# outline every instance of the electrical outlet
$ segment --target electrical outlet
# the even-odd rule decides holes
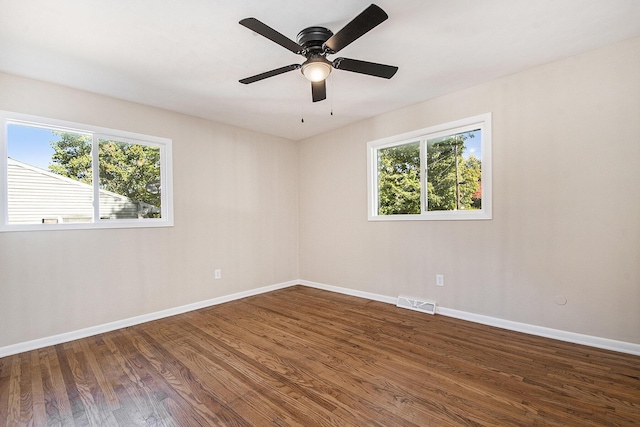
[[[436,285],[439,286],[444,286],[444,276],[441,274],[437,274],[436,277]]]
[[[215,269],[214,272],[214,279],[221,279],[222,275],[221,269]]]

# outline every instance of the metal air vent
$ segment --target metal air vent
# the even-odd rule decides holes
[[[422,300],[406,296],[400,295],[397,301],[397,307],[405,308],[426,313],[431,314],[435,314],[436,308],[436,303]]]

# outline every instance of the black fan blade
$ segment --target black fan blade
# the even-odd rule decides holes
[[[238,23],[248,28],[270,40],[297,54],[299,54],[303,49],[299,44],[290,39],[263,23],[255,18],[244,18]]]
[[[333,61],[333,66],[337,69],[359,73],[389,79],[394,76],[398,69],[398,67],[382,64],[346,58],[338,58]]]
[[[326,82],[327,81],[323,80],[319,82],[311,82],[312,88],[312,94],[313,102],[317,102],[326,99]]]
[[[334,53],[336,53],[387,19],[389,17],[378,5],[372,4],[371,5],[339,31],[326,41],[324,46],[329,49]]]
[[[290,71],[301,68],[299,64],[293,64],[287,66],[276,69],[269,71],[253,76],[239,80],[240,83],[247,84],[253,83],[258,81],[284,73]]]

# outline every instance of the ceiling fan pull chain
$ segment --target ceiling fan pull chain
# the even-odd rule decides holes
[[[330,115],[333,116],[333,104],[334,88],[333,75],[330,75],[330,90],[331,94],[330,101]]]

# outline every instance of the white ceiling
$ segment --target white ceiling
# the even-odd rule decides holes
[[[377,4],[388,13],[389,19],[329,59],[340,56],[399,66],[399,72],[390,80],[335,70],[327,83],[327,100],[312,104],[310,85],[298,70],[248,85],[239,84],[238,79],[305,60],[237,23],[242,18],[255,17],[293,40],[301,29],[316,25],[325,26],[336,32],[370,4],[369,0],[25,0],[0,0],[0,71],[51,82],[297,140],[539,65],[640,35],[640,0],[377,0]]]

